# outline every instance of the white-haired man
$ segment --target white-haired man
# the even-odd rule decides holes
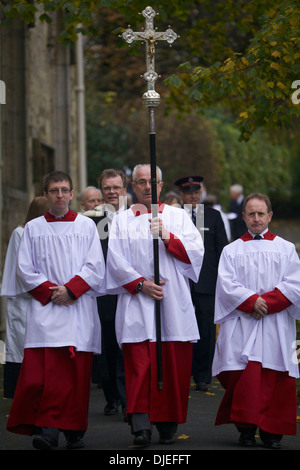
[[[201,236],[185,211],[171,206],[160,204],[159,197],[163,185],[160,168],[157,169],[157,183],[158,217],[152,218],[151,212],[152,196],[150,165],[138,165],[133,172],[133,188],[139,202],[113,219],[110,235],[107,262],[107,288],[119,293],[116,317],[116,332],[118,341],[123,350],[124,356],[127,397],[127,413],[134,437],[134,445],[150,445],[152,424],[155,423],[160,435],[160,443],[167,444],[174,442],[174,434],[179,423],[185,422],[186,418],[191,373],[192,343],[199,338],[197,324],[191,297],[188,279],[197,280],[201,268],[204,250]],[[155,308],[155,299],[160,302],[161,320],[163,390],[158,390],[157,383]],[[160,286],[154,282],[153,234],[158,234]]]

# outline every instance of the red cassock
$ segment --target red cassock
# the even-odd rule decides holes
[[[62,348],[43,348],[25,349],[23,361],[16,389],[7,424],[7,430],[14,433],[29,435],[35,434],[37,427],[51,427],[63,430],[86,430],[88,425],[88,413],[91,371],[92,361],[92,353],[82,352],[75,352],[70,348]]]
[[[270,433],[292,435],[296,435],[297,426],[296,421],[297,410],[296,389],[296,383],[295,378],[289,376],[287,372],[281,372],[263,368],[259,362],[254,362],[250,361],[244,370],[226,371],[219,374],[218,379],[226,391],[218,411],[215,424],[218,425],[229,423],[233,423],[240,427],[245,426],[252,425]]]
[[[129,419],[131,413],[145,413],[149,414],[150,422],[154,423],[159,422],[165,422],[184,423],[186,420],[191,372],[192,354],[192,343],[180,342],[162,342],[162,351],[163,389],[158,391],[157,383],[156,350],[156,342],[145,341],[141,343],[124,343],[123,347],[124,355],[126,382],[127,406],[127,412]]]

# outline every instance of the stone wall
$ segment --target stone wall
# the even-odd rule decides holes
[[[0,208],[1,212],[0,245],[0,283],[10,234],[16,226],[23,223],[30,201],[36,196],[42,194],[42,181],[45,174],[55,169],[66,171],[71,175],[75,189],[78,188],[78,194],[83,188],[78,187],[80,178],[79,169],[77,83],[77,76],[75,46],[63,45],[59,40],[59,35],[62,28],[62,19],[59,14],[54,14],[52,24],[43,23],[37,19],[33,25],[28,26],[16,19],[7,25],[0,24],[0,78],[6,85],[6,103],[1,105],[0,114]],[[0,340],[4,329],[5,315],[2,298],[0,305]],[[79,208],[76,197],[71,208],[77,211]]]

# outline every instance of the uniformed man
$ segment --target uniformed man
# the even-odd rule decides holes
[[[178,189],[183,202],[184,208],[188,213],[200,231],[204,240],[204,246],[205,252],[200,275],[197,282],[190,281],[191,290],[200,336],[200,340],[193,345],[193,358],[192,375],[196,385],[196,389],[200,391],[208,391],[208,386],[211,382],[211,369],[215,345],[216,329],[214,322],[215,289],[219,258],[223,248],[228,243],[225,228],[220,212],[207,206],[200,204],[202,176],[192,176],[178,179],[175,183]]]

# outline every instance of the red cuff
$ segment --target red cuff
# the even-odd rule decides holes
[[[279,289],[276,288],[275,290],[266,293],[260,296],[267,302],[268,308],[268,313],[277,313],[285,309],[291,305],[292,304],[287,297],[284,296]]]
[[[29,291],[29,292],[35,299],[39,301],[44,305],[48,304],[50,302],[52,293],[52,291],[48,288],[51,287],[57,286],[58,285],[50,282],[51,281],[46,281],[37,287]]]
[[[124,285],[123,286],[127,291],[133,295],[135,295],[137,292],[136,287],[139,282],[145,278],[141,277],[131,282]]]
[[[247,299],[241,304],[236,308],[246,313],[252,313],[254,305],[256,301],[259,296],[256,294],[254,294]]]
[[[166,241],[165,245],[168,250],[174,257],[183,262],[187,264],[191,264],[190,260],[182,243],[179,238],[177,238],[174,234],[170,233],[170,237],[168,241]]]
[[[77,275],[74,277],[64,285],[69,289],[76,298],[76,299],[88,291],[90,288],[89,284],[88,284],[79,276]]]

